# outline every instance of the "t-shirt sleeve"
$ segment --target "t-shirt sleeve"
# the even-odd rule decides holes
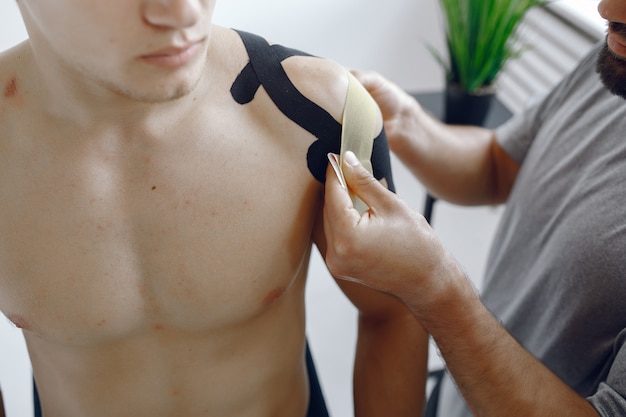
[[[538,113],[538,109],[539,105],[536,105],[515,116],[501,126],[496,129],[495,133],[499,144],[511,158],[520,164],[523,162],[536,134],[535,128],[539,126]]]
[[[500,145],[517,163],[522,164],[537,134],[541,128],[544,121],[558,107],[565,97],[567,88],[569,84],[568,79],[562,81],[559,85],[548,94],[543,97],[528,108],[516,115],[507,122],[496,129],[495,134]]]
[[[515,116],[495,131],[497,139],[502,148],[518,163],[522,164],[534,140],[544,121],[552,116],[564,104],[571,91],[579,88],[581,79],[585,79],[590,66],[595,66],[597,50],[602,44],[598,44],[582,61],[580,65],[560,82],[557,86],[531,106]]]

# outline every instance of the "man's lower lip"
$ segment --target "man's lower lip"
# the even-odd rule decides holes
[[[202,44],[200,42],[192,45],[188,48],[178,53],[171,55],[153,55],[143,56],[141,59],[145,62],[154,66],[170,68],[177,67],[185,65],[194,58],[200,49]]]
[[[626,44],[622,43],[621,39],[614,35],[610,33],[607,37],[607,44],[610,50],[617,56],[621,58],[626,59]]]

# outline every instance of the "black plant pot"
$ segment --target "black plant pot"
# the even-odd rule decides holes
[[[443,121],[448,124],[483,126],[490,108],[495,96],[495,90],[491,87],[486,87],[475,93],[470,93],[464,90],[457,85],[453,84],[447,84],[445,90],[445,96],[443,117]],[[432,219],[432,213],[434,204],[437,200],[428,193],[427,195],[424,208],[424,217],[430,223]]]
[[[462,89],[457,85],[447,85],[445,91],[444,117],[443,121],[449,124],[466,125],[483,126],[495,95],[494,89],[487,87],[475,93],[470,93]]]

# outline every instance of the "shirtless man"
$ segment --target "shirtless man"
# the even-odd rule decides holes
[[[18,0],[30,39],[0,54],[0,310],[24,332],[45,417],[154,416],[282,416],[305,416],[309,395],[304,355],[305,331],[304,287],[312,242],[325,253],[321,216],[323,186],[307,167],[307,151],[317,138],[286,117],[270,99],[263,85],[245,106],[234,100],[230,88],[250,59],[237,32],[210,23],[215,0]],[[352,283],[338,283],[360,312],[355,371],[355,408],[358,416],[416,416],[422,403],[425,337],[421,327],[397,299]],[[338,65],[315,57],[293,56],[283,60],[285,71],[301,93],[340,121],[347,85],[347,71]]]

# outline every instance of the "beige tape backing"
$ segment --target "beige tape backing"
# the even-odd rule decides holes
[[[376,127],[379,111],[378,107],[367,91],[353,75],[349,73],[349,84],[343,113],[342,124],[342,131],[340,157],[340,167],[343,166],[343,159],[345,152],[349,150],[353,152],[368,171],[372,172],[371,158],[373,146],[373,142],[376,136]],[[357,196],[352,195],[353,205],[361,214],[368,209],[367,205],[361,201]]]

